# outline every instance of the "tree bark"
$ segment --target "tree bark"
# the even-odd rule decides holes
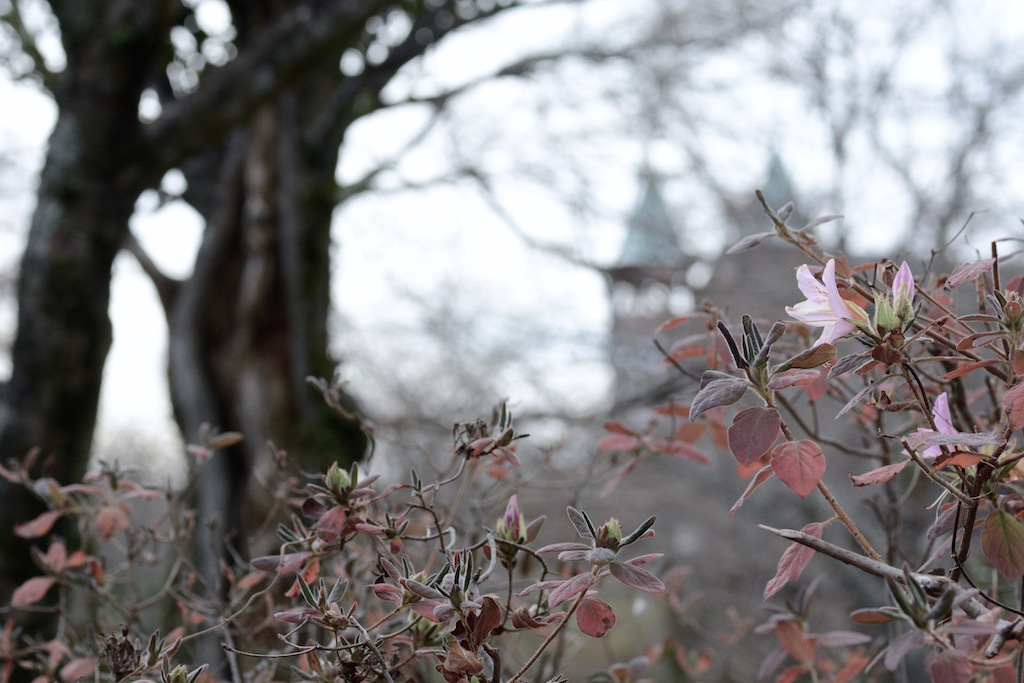
[[[68,25],[65,41],[69,66],[56,80],[55,98],[60,113],[51,137],[27,244],[19,271],[17,333],[12,352],[12,373],[0,412],[0,457],[20,459],[33,447],[41,452],[34,475],[52,477],[63,484],[80,479],[87,465],[98,403],[103,367],[112,340],[108,312],[111,265],[122,245],[137,195],[154,179],[151,171],[138,163],[141,132],[137,112],[138,95],[147,76],[152,52],[160,47],[150,36],[163,25],[162,3],[154,3],[148,8],[126,9],[122,3],[105,14],[75,5],[53,8]],[[12,524],[30,518],[39,505],[27,492],[0,479],[0,579],[0,602],[6,602],[10,590],[35,568],[11,532]],[[81,33],[101,30],[108,20],[133,20],[136,32],[85,50]]]

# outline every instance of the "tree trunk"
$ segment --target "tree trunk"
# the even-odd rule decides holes
[[[105,359],[112,342],[108,312],[111,266],[127,235],[128,220],[140,191],[153,182],[152,171],[136,163],[141,139],[137,105],[152,50],[160,48],[147,34],[161,24],[159,8],[129,10],[140,32],[102,44],[102,49],[83,50],[83,32],[97,31],[110,16],[100,16],[89,7],[54,7],[68,14],[63,37],[70,66],[57,77],[54,95],[60,113],[49,143],[27,244],[19,270],[17,334],[12,353],[12,373],[0,410],[0,458],[20,460],[33,448],[39,452],[32,474],[65,483],[80,480],[88,463]],[[32,518],[42,509],[38,499],[21,487],[0,479],[0,604],[8,604],[12,589],[37,571],[23,540],[13,537],[12,525]]]

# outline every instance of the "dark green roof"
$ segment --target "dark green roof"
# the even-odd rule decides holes
[[[660,191],[657,180],[651,173],[643,173],[642,178],[642,189],[640,199],[627,224],[627,235],[618,260],[619,266],[677,266],[685,260],[680,249],[674,223]]]

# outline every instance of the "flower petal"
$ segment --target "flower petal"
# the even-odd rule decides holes
[[[957,434],[957,430],[953,427],[948,404],[948,398],[946,392],[942,392],[935,400],[932,411],[934,421],[939,433],[949,435]]]

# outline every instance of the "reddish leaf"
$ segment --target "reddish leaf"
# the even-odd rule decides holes
[[[953,379],[970,373],[978,369],[998,364],[1004,363],[1007,361],[997,358],[992,358],[984,360],[966,363],[942,376],[942,379],[947,380]]]
[[[888,623],[901,620],[900,614],[891,612],[887,610],[872,608],[866,608],[853,611],[850,615],[850,620],[855,623],[864,624],[875,624]]]
[[[616,451],[630,451],[639,447],[641,442],[637,437],[616,433],[604,435],[599,441],[597,445],[597,450]]]
[[[775,683],[797,683],[807,673],[808,669],[803,666],[791,666],[784,669],[782,673],[775,679]]]
[[[544,627],[558,621],[563,617],[563,613],[554,613],[542,616],[533,615],[527,607],[519,607],[513,611],[511,618],[513,628],[518,629],[535,629]]]
[[[796,442],[785,442],[776,447],[772,453],[771,465],[775,473],[784,484],[800,496],[806,498],[817,485],[826,470],[826,461],[820,448],[815,442],[808,440],[801,440]]]
[[[347,519],[346,509],[338,504],[337,506],[331,508],[319,517],[313,528],[321,539],[329,542],[338,538],[345,526]]]
[[[884,466],[867,472],[860,475],[850,475],[853,485],[859,487],[882,483],[886,482],[892,479],[902,471],[911,460],[904,460],[899,462]]]
[[[702,437],[707,429],[707,425],[703,423],[691,423],[687,422],[680,425],[677,429],[674,435],[674,440],[690,443],[694,443]],[[687,406],[686,412],[680,415],[683,417],[688,417],[689,411]]]
[[[730,510],[730,515],[740,508],[747,498],[749,498],[753,491],[766,481],[772,477],[774,473],[770,463],[759,470],[751,481],[747,488],[738,500],[734,504]]]
[[[891,640],[885,652],[884,663],[887,669],[894,672],[898,667],[905,656],[913,649],[923,644],[924,636],[922,632],[914,630],[903,633],[897,636]]]
[[[742,397],[748,386],[747,380],[736,377],[713,379],[700,389],[692,403],[689,417],[691,421],[696,419],[699,415],[713,408],[734,403]]]
[[[634,565],[621,562],[612,562],[609,567],[611,574],[622,583],[633,588],[644,591],[654,593],[664,592],[665,587],[661,580],[649,572]]]
[[[603,424],[604,430],[611,432],[626,435],[635,436],[636,432],[626,427],[619,422],[615,421],[608,421]]]
[[[768,387],[774,390],[779,390],[793,386],[804,386],[812,383],[819,379],[820,375],[819,371],[815,369],[797,369],[774,374],[768,383]]]
[[[699,357],[705,355],[708,350],[707,344],[709,338],[704,334],[699,334],[682,339],[671,346],[669,350],[669,357],[662,360],[665,364],[686,359]]]
[[[1002,401],[1012,428],[1016,430],[1024,426],[1024,381],[1018,380],[1004,395]]]
[[[29,579],[13,591],[11,598],[11,606],[17,608],[31,606],[44,598],[46,594],[55,582],[55,578],[47,576],[38,576]]]
[[[689,406],[688,406],[673,402],[668,404],[668,405],[655,407],[650,410],[655,413],[661,415],[668,416],[687,417],[689,413]]]
[[[659,441],[651,444],[650,448],[653,452],[665,455],[669,455],[700,464],[709,464],[710,460],[701,450],[685,442],[679,441],[671,440],[669,441]]]
[[[802,369],[810,369],[815,368],[835,358],[836,354],[836,347],[831,344],[825,343],[807,349],[793,357],[785,361],[779,366],[779,370],[788,370],[789,368]]]
[[[445,644],[446,656],[443,665],[443,670],[457,674],[464,674],[463,679],[480,674],[483,670],[483,662],[477,654],[465,648],[456,640],[452,639]]]
[[[783,648],[803,667],[808,670],[812,668],[815,655],[815,642],[807,637],[802,627],[793,619],[787,619],[776,622],[776,635]]]
[[[833,683],[850,683],[865,667],[869,663],[870,659],[867,655],[859,652],[852,652],[848,657],[842,669],[838,672],[833,680]]]
[[[128,527],[128,521],[127,516],[124,511],[120,507],[112,505],[105,505],[98,510],[96,517],[96,528],[98,539],[105,542],[121,531]]]
[[[660,324],[655,331],[656,334],[680,325],[684,324],[690,320],[692,316],[683,316],[667,320]]]
[[[34,519],[19,525],[14,525],[14,534],[22,538],[35,538],[43,536],[49,532],[55,523],[63,513],[57,510],[52,510],[43,513]]]
[[[948,290],[957,287],[969,279],[974,281],[981,275],[992,270],[995,260],[994,258],[988,258],[977,261],[963,264],[955,268],[948,278],[945,285]]]
[[[816,638],[816,642],[819,646],[831,648],[844,647],[851,647],[857,645],[865,644],[871,641],[871,637],[865,634],[851,631],[840,631],[830,631],[820,634]]]
[[[53,573],[59,573],[68,563],[67,551],[65,546],[62,542],[53,541],[47,550],[46,554],[41,557],[42,563]]]
[[[71,660],[60,669],[59,674],[61,680],[66,682],[75,681],[85,677],[92,678],[98,660],[94,657],[80,657]]]
[[[1015,582],[1024,576],[1024,526],[1010,514],[1003,510],[995,510],[986,518],[982,534],[982,550],[991,563],[1007,580]]]
[[[956,350],[961,351],[987,345],[999,339],[1007,336],[1006,332],[1000,331],[998,332],[981,332],[972,334],[960,340],[956,345]]]
[[[775,576],[766,585],[763,598],[767,600],[784,586],[788,582],[797,579],[812,557],[815,550],[794,541],[786,550],[780,558]],[[823,527],[822,523],[812,523],[803,528],[801,532],[820,539]]]
[[[549,606],[553,608],[587,590],[593,585],[595,578],[591,573],[577,575],[563,582],[556,588],[552,592],[549,597]]]
[[[987,456],[977,453],[961,451],[955,451],[954,453],[948,454],[942,454],[936,457],[932,467],[933,471],[941,469],[947,465],[951,465],[959,467],[971,467],[986,459]]]
[[[255,569],[262,572],[275,572],[280,568],[281,574],[286,574],[294,572],[298,570],[310,555],[308,551],[284,554],[283,557],[278,555],[273,555],[257,557],[250,561],[250,565]]]
[[[615,624],[615,613],[609,604],[599,599],[592,597],[588,597],[583,599],[576,612],[577,625],[581,632],[592,637],[599,638],[606,634]]]
[[[822,369],[818,371],[818,378],[810,383],[800,386],[811,402],[816,402],[826,395],[828,388],[828,373]]]
[[[928,670],[933,683],[968,683],[972,678],[974,671],[974,667],[968,659],[966,653],[955,651],[943,651],[936,655],[931,662]]]
[[[489,596],[484,596],[481,600],[482,606],[473,624],[472,636],[474,644],[482,644],[494,629],[498,627],[502,622],[501,608],[493,597]]]
[[[601,489],[600,497],[604,497],[611,493],[636,467],[639,461],[638,457],[635,456],[618,469],[613,474]]]
[[[781,419],[775,408],[754,407],[742,410],[737,414],[728,430],[729,449],[740,464],[746,466],[755,462],[770,449],[778,436]]]

